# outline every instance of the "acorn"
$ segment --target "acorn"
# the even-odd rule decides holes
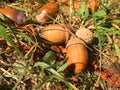
[[[78,73],[83,71],[83,69],[84,71],[88,62],[88,52],[86,47],[83,41],[78,38],[74,37],[72,38],[68,41],[68,42],[66,46],[66,55],[68,58],[67,62],[69,70],[74,73]]]
[[[1,13],[8,18],[18,24],[21,24],[25,21],[26,17],[26,16],[23,12],[16,9],[10,8],[0,8],[0,13]]]
[[[57,3],[55,2],[51,2],[47,3],[41,7],[38,11],[38,13],[40,14],[36,15],[36,20],[39,22],[44,23],[51,20],[51,18],[56,18],[56,15],[57,17],[59,7]]]
[[[76,34],[76,36],[83,40],[85,43],[90,44],[93,40],[94,37],[92,31],[89,30],[89,29],[82,27],[84,28],[79,28],[81,29],[77,30],[75,34]]]
[[[70,35],[69,30],[70,32],[70,28],[68,26],[61,24],[51,24],[47,26],[43,29],[42,33],[42,37],[53,44],[57,45],[64,44],[68,41]]]

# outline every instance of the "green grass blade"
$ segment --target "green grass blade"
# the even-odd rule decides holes
[[[12,5],[14,6],[9,6],[11,7],[18,10],[26,12],[31,12],[31,9],[29,8],[21,8],[23,7]]]
[[[34,67],[40,66],[45,68],[49,67],[49,65],[43,62],[39,62],[35,63]]]
[[[0,35],[4,37],[4,39],[8,41],[18,53],[22,58],[23,56],[23,54],[21,52],[16,46],[13,42],[9,37],[5,31],[5,29],[1,24],[0,26]]]
[[[40,82],[36,88],[36,90],[38,90],[41,86],[42,88],[42,85],[51,80],[53,77],[52,75],[45,77],[42,82],[41,84]]]
[[[102,43],[100,42],[102,42],[99,28],[98,27],[97,22],[95,17],[95,13],[93,12],[92,11],[92,16],[95,26],[96,32],[96,36],[98,39],[98,45],[100,54],[99,52],[100,61],[99,59],[99,65],[100,69],[99,69],[101,72],[102,62]],[[96,83],[98,83],[100,80],[100,75],[97,79]]]
[[[78,90],[78,88],[76,88],[73,84],[69,82],[64,78],[59,77],[55,75],[54,74],[54,78],[56,78],[56,79],[61,81],[67,85],[68,89],[69,90]]]
[[[46,67],[47,70],[53,74],[54,78],[57,78],[55,79],[59,80],[64,83],[68,86],[68,90],[73,90],[71,89],[78,90],[76,87],[69,82],[61,75],[54,69],[50,67],[52,65],[49,65],[43,62],[39,62],[35,64],[34,67],[40,66],[45,67]]]
[[[48,70],[48,71],[57,76],[61,78],[65,78],[57,72],[57,71],[52,68],[51,68],[49,69]]]
[[[57,72],[60,72],[65,70],[68,66],[68,64],[66,63],[64,64],[60,67],[58,68]]]
[[[24,40],[27,40],[29,45],[31,45],[31,43],[35,43],[33,40],[24,33],[22,32],[18,32],[18,34],[19,34],[24,38],[26,39]]]
[[[62,76],[52,68],[51,69],[51,65],[48,64],[43,62],[39,62],[35,64],[34,67],[37,67],[38,66],[46,68],[47,70],[53,74],[62,78],[64,77]]]

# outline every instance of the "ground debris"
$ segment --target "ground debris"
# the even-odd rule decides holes
[[[101,75],[99,76],[103,79],[102,80],[106,82],[112,87],[120,88],[120,73],[116,73],[114,70],[110,69],[105,69],[104,67],[103,71],[99,72],[100,71],[95,71],[96,76],[97,75]]]

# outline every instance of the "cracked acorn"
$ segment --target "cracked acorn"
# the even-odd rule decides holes
[[[25,21],[26,17],[26,16],[23,12],[16,9],[10,8],[0,8],[0,13],[2,14],[11,20],[18,24],[21,24]]]

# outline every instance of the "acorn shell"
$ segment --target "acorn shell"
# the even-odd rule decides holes
[[[48,25],[47,28],[46,26],[42,32],[42,37],[48,41],[54,44],[65,44],[69,38],[70,34],[69,31],[66,31],[71,29],[68,29],[68,27],[64,25],[56,24],[50,24],[52,25]]]
[[[75,38],[74,39],[70,39],[67,44],[66,49],[66,53],[68,58],[67,62],[70,70],[72,72],[77,73],[81,72],[85,69],[88,62],[88,54],[87,49],[83,42],[84,41],[79,40],[81,39]]]
[[[26,18],[25,14],[21,11],[11,8],[0,8],[0,13],[1,13],[11,20],[18,24],[20,24],[24,22]]]
[[[56,18],[56,17],[58,13],[58,10],[59,8],[57,3],[55,2],[50,2],[48,3],[47,3],[41,7],[38,11],[38,13],[40,14],[36,15],[36,19],[38,22],[42,22],[43,23],[51,20],[51,16],[52,18]]]

